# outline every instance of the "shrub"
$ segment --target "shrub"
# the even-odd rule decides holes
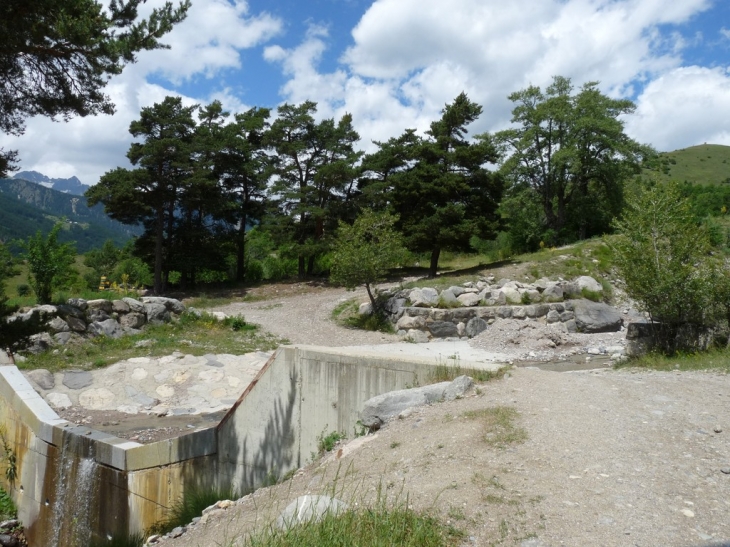
[[[19,297],[25,297],[30,295],[31,291],[31,289],[29,285],[25,284],[21,284],[17,286],[17,293]]]
[[[648,188],[629,201],[622,218],[614,223],[620,234],[611,244],[615,254],[616,264],[626,284],[627,294],[638,302],[641,308],[648,313],[653,324],[657,349],[669,355],[682,350],[692,351],[706,348],[714,330],[726,329],[730,313],[730,275],[725,267],[711,255],[710,239],[706,226],[697,223],[686,199],[682,198],[676,184]]]

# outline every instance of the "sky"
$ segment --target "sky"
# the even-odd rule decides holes
[[[730,1],[726,0],[311,0],[194,0],[187,19],[163,39],[171,49],[140,53],[137,62],[109,81],[106,91],[118,108],[116,114],[55,122],[42,118],[30,119],[22,137],[0,135],[0,147],[19,150],[22,170],[37,170],[53,178],[78,176],[84,184],[95,184],[104,173],[119,166],[130,167],[125,155],[133,139],[127,130],[142,108],[163,100],[166,95],[182,96],[187,104],[206,104],[219,99],[233,114],[255,106],[273,108],[284,103],[318,102],[318,118],[338,118],[350,112],[363,150],[374,151],[374,143],[399,135],[408,127],[423,131],[462,90],[483,107],[483,115],[469,127],[471,135],[509,128],[512,105],[507,95],[531,85],[548,86],[555,75],[570,77],[576,88],[588,81],[598,81],[602,92],[612,97],[632,99],[637,110],[623,119],[628,135],[663,152],[706,143],[730,145]],[[148,0],[143,9],[149,11],[164,0]]]

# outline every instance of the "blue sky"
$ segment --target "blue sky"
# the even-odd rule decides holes
[[[547,86],[555,74],[570,77],[576,85],[598,79],[605,94],[633,99],[637,112],[624,120],[628,134],[665,151],[707,142],[730,145],[730,2],[723,0],[454,0],[311,0],[306,2],[290,0],[194,0],[189,17],[166,38],[172,49],[139,54],[139,61],[110,82],[107,90],[117,105],[116,115],[56,123],[43,119],[32,119],[23,138],[0,136],[0,147],[19,149],[23,170],[37,170],[55,178],[76,175],[86,184],[95,184],[103,173],[118,166],[128,166],[125,155],[131,141],[128,124],[138,117],[140,109],[173,94],[183,96],[187,102],[204,104],[219,98],[233,113],[254,106],[275,107],[284,102],[317,101],[321,118],[351,113],[364,150],[372,150],[372,140],[385,140],[411,127],[424,131],[446,103],[463,90],[484,108],[483,116],[472,126],[472,133],[501,130],[509,125],[511,105],[506,95],[529,85]],[[163,1],[148,0],[147,10]]]

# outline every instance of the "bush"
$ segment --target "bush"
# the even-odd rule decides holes
[[[31,289],[29,285],[25,284],[21,284],[17,286],[17,293],[19,297],[25,297],[30,295],[31,293]]]
[[[642,309],[648,313],[654,326],[655,342],[659,351],[670,354],[680,351],[693,351],[707,348],[708,342],[721,330],[727,331],[730,314],[730,275],[725,265],[712,256],[710,239],[706,226],[697,222],[686,199],[682,198],[676,184],[649,188],[628,201],[623,217],[614,224],[620,234],[612,243],[617,267],[626,284],[627,294],[638,302]]]
[[[250,260],[246,266],[245,271],[245,280],[249,282],[256,283],[262,281],[264,278],[264,269],[262,263],[258,261],[254,260]]]

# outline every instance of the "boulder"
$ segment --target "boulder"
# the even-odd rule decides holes
[[[585,289],[591,292],[602,293],[603,289],[602,285],[591,276],[581,276],[575,280],[581,293],[583,289]]]
[[[74,307],[79,309],[82,311],[86,311],[88,305],[86,300],[81,298],[71,298],[66,301],[68,306]]]
[[[101,322],[110,319],[110,315],[105,310],[88,307],[87,312],[87,319],[90,323],[95,322]]]
[[[66,394],[62,393],[55,392],[51,392],[46,395],[46,400],[51,407],[64,410],[73,406],[71,399]]]
[[[618,311],[604,303],[598,303],[587,300],[579,300],[573,302],[573,309],[576,327],[579,332],[590,333],[613,332],[620,331],[622,324],[622,319]]]
[[[487,322],[483,319],[475,317],[468,321],[465,331],[466,335],[471,338],[477,335],[486,330],[488,326]]]
[[[421,330],[415,329],[409,329],[406,335],[405,339],[411,342],[416,343],[429,343],[429,337],[427,333]]]
[[[366,401],[360,414],[361,424],[371,429],[377,429],[390,419],[398,415],[406,409],[442,401],[448,395],[452,399],[464,395],[472,384],[471,378],[462,376],[451,382],[443,382],[422,387],[395,391],[379,395]]]
[[[458,286],[452,286],[447,289],[448,290],[456,297],[457,297],[464,293],[465,291],[464,287]]]
[[[457,297],[458,302],[463,306],[470,307],[477,306],[481,300],[481,296],[476,293],[466,292]]]
[[[46,324],[50,332],[54,334],[62,332],[66,332],[70,331],[70,327],[69,327],[68,323],[59,317],[55,317]]]
[[[75,332],[81,333],[85,332],[87,327],[86,322],[82,319],[72,316],[67,316],[66,321],[70,329]]]
[[[91,373],[87,371],[66,371],[63,375],[62,383],[69,389],[77,390],[85,388],[89,386],[93,383],[93,377]]]
[[[396,325],[397,329],[402,329],[406,330],[415,329],[422,329],[425,325],[425,318],[420,316],[412,317],[407,315],[403,315],[398,321]]]
[[[409,295],[409,299],[414,307],[433,307],[437,305],[439,295],[435,288],[418,288],[417,289],[413,289]]]
[[[439,304],[445,306],[452,306],[459,305],[459,301],[457,300],[457,296],[451,289],[447,289],[440,293],[440,300]],[[462,291],[463,294],[463,288]]]
[[[112,338],[120,338],[124,333],[122,328],[116,320],[112,319],[107,319],[102,321],[97,321],[90,323],[87,327],[87,333],[93,336],[106,336]]]
[[[71,305],[61,305],[57,307],[58,315],[64,319],[66,319],[69,317],[74,317],[80,319],[85,319],[85,314],[83,309],[79,307]],[[74,298],[69,300],[75,300]]]
[[[361,315],[372,315],[373,311],[372,305],[370,302],[360,303],[358,310],[358,314]]]
[[[68,332],[58,332],[53,337],[57,345],[65,345],[75,336],[74,333]]]
[[[128,303],[127,303],[122,300],[112,300],[112,312],[120,314],[124,314],[129,313],[131,309]]]
[[[504,298],[506,304],[520,304],[522,301],[522,296],[518,289],[514,287],[509,286],[505,286],[501,289],[500,293]]]
[[[524,319],[527,315],[527,313],[525,307],[521,306],[515,306],[513,309],[512,314],[512,318],[517,319]]]
[[[445,321],[435,321],[426,325],[428,329],[434,337],[442,338],[455,337],[459,337],[457,326],[453,322]]]
[[[112,302],[108,300],[104,299],[96,299],[94,300],[87,301],[88,306],[87,311],[96,310],[101,310],[107,314],[112,314]]]
[[[556,323],[560,321],[560,314],[556,310],[552,310],[547,313],[546,319],[548,324]]]
[[[393,297],[388,300],[385,305],[384,309],[390,314],[395,315],[402,311],[405,306],[407,302],[407,298],[399,298]]]
[[[137,329],[143,326],[146,321],[146,317],[144,313],[135,312],[131,312],[121,316],[120,315],[119,322],[122,328],[128,328]]]
[[[54,342],[50,334],[46,332],[41,332],[33,335],[29,338],[30,344],[26,349],[27,352],[34,354],[38,354],[46,351],[53,346]]]
[[[31,379],[34,383],[44,390],[49,390],[55,388],[55,381],[54,377],[52,373],[46,369],[37,369],[28,372],[27,377]]]
[[[145,311],[143,303],[135,299],[128,297],[126,297],[121,300],[127,304],[132,312],[143,313]]]
[[[564,298],[563,294],[563,290],[558,283],[549,283],[543,291],[542,296],[543,301],[548,302],[561,302]]]
[[[572,319],[567,321],[564,324],[567,333],[573,333],[577,332],[577,328],[575,320]]]
[[[531,303],[535,303],[539,302],[543,299],[540,293],[537,289],[530,288],[524,289],[521,293],[521,300],[525,299]]]
[[[168,322],[170,321],[170,313],[163,303],[155,302],[146,302],[144,305],[146,317],[149,323],[158,324]]]
[[[320,520],[325,516],[329,514],[337,514],[347,510],[347,504],[338,499],[322,495],[304,495],[297,498],[284,509],[277,518],[276,527],[282,530],[286,530],[294,526],[309,522],[316,522]]]
[[[179,300],[165,297],[143,297],[141,301],[145,304],[161,304],[169,311],[176,314],[182,314],[185,310],[185,306]]]

